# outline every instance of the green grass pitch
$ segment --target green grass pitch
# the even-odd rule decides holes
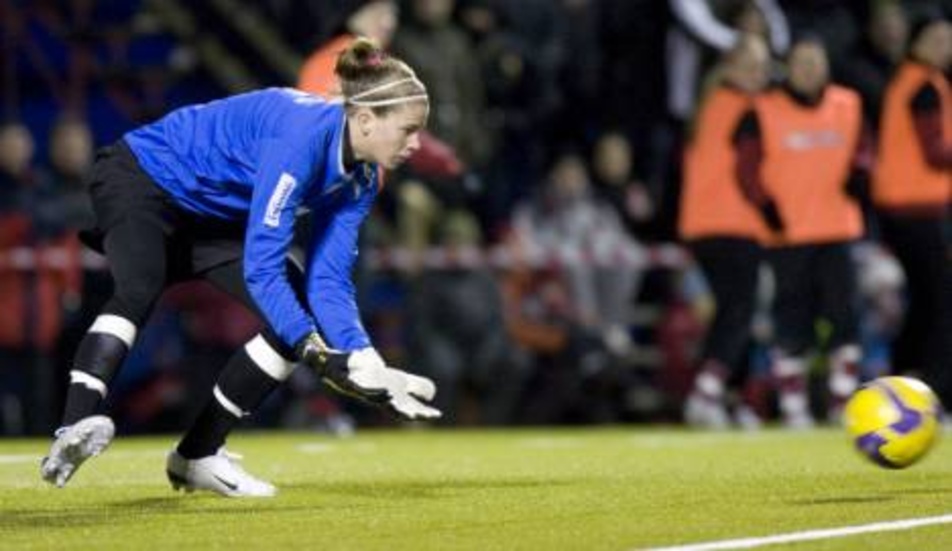
[[[634,550],[952,514],[952,445],[942,442],[922,463],[904,471],[885,471],[860,459],[839,430],[743,433],[699,433],[670,428],[617,427],[592,429],[442,430],[364,431],[347,440],[309,433],[237,433],[230,441],[230,450],[244,454],[247,470],[277,484],[281,494],[270,500],[233,500],[206,494],[173,493],[164,477],[164,455],[175,437],[119,438],[105,454],[88,462],[65,490],[52,489],[38,478],[38,461],[48,442],[40,440],[0,440],[0,549],[211,549],[552,550]],[[952,524],[765,547],[769,549],[826,550],[952,550]]]

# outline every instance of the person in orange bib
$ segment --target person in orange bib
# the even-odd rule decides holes
[[[775,218],[770,224],[774,232],[766,239],[767,257],[775,277],[776,288],[773,315],[775,325],[774,376],[778,385],[780,410],[787,427],[802,428],[814,425],[806,387],[808,354],[816,343],[816,322],[823,318],[831,328],[826,344],[829,350],[829,418],[837,419],[843,403],[856,388],[861,356],[856,298],[857,280],[850,247],[865,231],[860,207],[851,192],[852,177],[866,174],[870,158],[862,126],[861,101],[856,92],[830,83],[826,48],[818,38],[805,36],[795,42],[787,58],[788,78],[783,85],[757,99],[755,111],[742,122],[742,134],[757,137],[758,146],[740,150],[741,175],[748,187],[763,186],[776,203]]]
[[[725,397],[727,384],[737,382],[746,374],[744,356],[748,346],[761,258],[760,242],[769,234],[770,200],[761,188],[743,188],[736,171],[738,150],[747,145],[738,134],[741,119],[753,106],[753,97],[762,91],[768,82],[770,57],[766,42],[760,37],[751,35],[743,38],[724,57],[719,68],[719,83],[708,94],[700,107],[691,138],[685,151],[679,232],[704,274],[715,300],[716,311],[706,336],[696,377],[684,408],[684,420],[690,425],[702,428],[721,429],[730,425]]]
[[[882,239],[897,257],[907,275],[907,309],[903,326],[894,344],[893,370],[920,372],[937,391],[947,406],[952,403],[952,363],[949,359],[950,307],[948,216],[952,192],[952,96],[945,74],[952,61],[952,25],[936,15],[928,14],[913,25],[907,56],[888,86],[881,116],[877,167],[873,178],[872,199],[877,211]]]

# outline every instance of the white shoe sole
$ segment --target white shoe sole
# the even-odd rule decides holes
[[[114,423],[106,416],[92,416],[83,419],[68,428],[63,434],[58,437],[51,447],[50,454],[41,461],[41,474],[44,480],[60,488],[64,487],[83,463],[88,459],[102,453],[110,444],[113,439],[115,432]]]
[[[167,461],[166,474],[173,491],[183,491],[187,493],[192,493],[198,490],[209,491],[225,497],[242,498],[262,498],[273,497],[278,493],[276,488],[261,481],[256,481],[256,484],[269,486],[267,490],[257,492],[239,489],[239,482],[228,480],[206,469],[201,473],[185,474],[196,467],[182,464],[185,460],[179,456],[174,457],[170,455]],[[215,479],[217,483],[211,481],[210,479]],[[185,473],[180,472],[184,467]],[[206,477],[206,481],[199,480]]]

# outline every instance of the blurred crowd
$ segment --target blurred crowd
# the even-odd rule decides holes
[[[428,88],[433,106],[423,148],[405,167],[386,176],[386,186],[363,238],[357,282],[365,322],[383,355],[393,364],[434,377],[447,424],[599,423],[693,419],[698,425],[755,427],[772,418],[800,427],[815,416],[836,415],[837,395],[855,387],[855,381],[890,372],[920,372],[952,400],[952,352],[928,343],[933,364],[895,357],[894,342],[910,312],[920,325],[948,328],[952,301],[947,208],[939,214],[941,266],[925,284],[908,268],[931,260],[896,256],[912,248],[883,238],[883,223],[866,184],[844,171],[839,184],[860,190],[844,209],[855,219],[826,265],[809,238],[777,254],[749,255],[745,263],[707,270],[724,252],[684,234],[681,192],[689,177],[683,155],[708,129],[703,107],[746,61],[745,39],[761,37],[764,81],[784,86],[804,41],[819,48],[803,53],[805,66],[829,69],[818,84],[856,92],[858,140],[848,170],[873,173],[886,90],[923,26],[952,14],[948,0],[284,0],[189,2],[178,0],[8,0],[0,6],[0,429],[7,434],[45,432],[54,424],[71,353],[110,287],[103,259],[80,247],[77,235],[93,218],[81,181],[98,148],[178,106],[259,87],[292,86],[329,97],[334,94],[333,59],[355,35],[370,36],[409,63]],[[258,329],[255,318],[209,287],[189,283],[164,297],[109,398],[118,423],[126,432],[179,428],[192,416],[228,355]],[[252,423],[348,432],[358,423],[386,423],[375,414],[327,395],[313,376],[300,370]],[[803,282],[844,258],[853,268],[830,270],[832,280],[848,282],[837,293],[848,321],[825,309],[788,316],[813,288]],[[745,304],[741,318],[733,322],[730,366],[712,352],[711,331],[725,296]],[[939,277],[939,289],[925,297],[935,308],[909,307],[911,295]],[[777,220],[768,230],[794,232],[811,218]],[[771,122],[762,114],[753,134],[769,147]]]

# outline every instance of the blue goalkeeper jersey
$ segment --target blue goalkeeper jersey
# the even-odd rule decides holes
[[[274,88],[239,95],[209,103],[181,108],[153,123],[127,133],[124,137],[144,170],[183,208],[198,215],[246,222],[244,276],[248,290],[268,322],[287,345],[292,346],[317,328],[332,347],[348,351],[370,346],[370,340],[360,321],[352,279],[359,229],[379,191],[376,165],[360,164],[350,173],[344,172],[343,151],[345,115],[343,106],[295,90]],[[296,214],[303,209],[313,212],[313,229],[307,248],[306,280],[307,308],[299,302],[287,278],[286,259],[293,238]]]

